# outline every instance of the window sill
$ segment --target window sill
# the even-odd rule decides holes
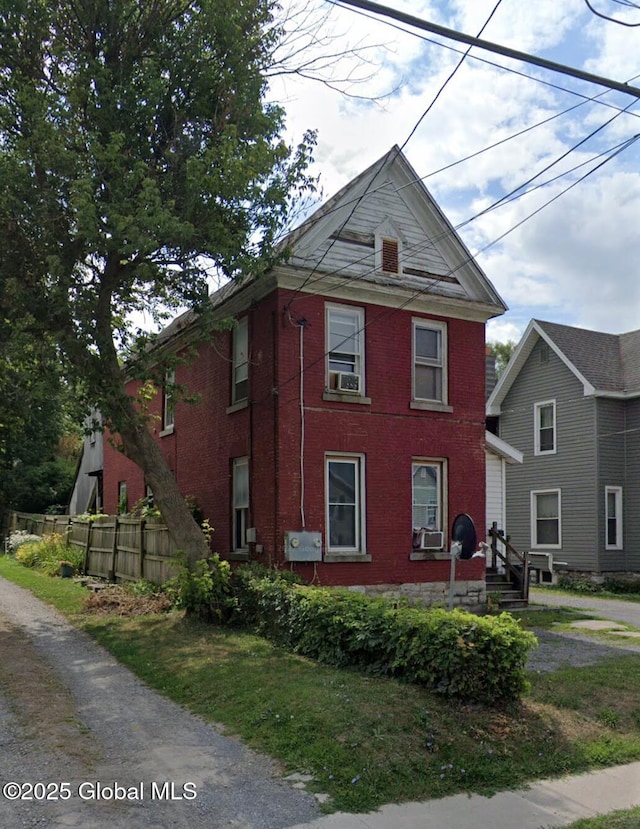
[[[371,562],[371,555],[364,553],[326,553],[323,560],[327,563],[355,563],[362,562],[366,563]]]
[[[450,560],[451,557],[449,552],[443,551],[412,551],[409,556],[410,561],[429,561]]]
[[[371,405],[371,398],[353,394],[348,394],[331,391],[325,391],[322,398],[324,401],[339,402],[352,404]]]
[[[231,414],[238,411],[248,408],[248,399],[245,399],[234,404],[226,408],[226,414]]]
[[[168,436],[174,434],[174,428],[175,430],[174,424],[170,426],[165,428],[159,433],[159,437],[163,437]]]
[[[433,402],[412,400],[410,403],[410,408],[416,410],[432,411],[445,412],[449,413],[453,412],[453,407],[445,404],[434,401]]]
[[[227,556],[227,560],[234,561],[249,561],[250,559],[249,550],[236,550],[230,552]]]

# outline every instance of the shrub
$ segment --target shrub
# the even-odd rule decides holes
[[[605,577],[602,586],[603,590],[616,594],[640,594],[640,579],[636,577]]]
[[[8,554],[15,555],[20,546],[26,543],[40,541],[41,537],[37,535],[31,534],[24,530],[18,530],[9,535],[5,542],[5,549]]]
[[[585,593],[597,593],[602,591],[602,587],[587,576],[575,576],[563,575],[558,578],[558,588],[570,591]]]
[[[193,568],[190,567],[183,554],[178,554],[180,566],[178,574],[166,584],[166,590],[174,606],[206,621],[225,622],[232,615],[235,605],[230,586],[231,576],[231,567],[227,561],[221,561],[217,554],[197,562]]]
[[[509,613],[491,617],[479,617],[461,610],[426,609],[399,602],[371,598],[351,591],[291,585],[281,578],[247,578],[241,593],[236,594],[239,614],[248,619],[257,617],[257,630],[281,645],[303,655],[337,666],[351,665],[379,674],[393,675],[427,687],[445,695],[493,704],[518,698],[527,688],[525,665],[527,654],[537,644],[534,635],[523,630]]]
[[[68,546],[65,535],[55,533],[21,545],[16,552],[16,559],[24,566],[40,569],[50,575],[60,574],[60,567],[63,562],[70,564],[77,571],[82,565],[83,555],[80,549],[72,546]]]

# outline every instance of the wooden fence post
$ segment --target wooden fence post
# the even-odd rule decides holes
[[[117,514],[114,518],[114,531],[113,538],[112,561],[111,569],[108,574],[108,579],[114,583],[116,580],[116,567],[118,551],[118,517]]]
[[[93,527],[93,522],[89,519],[87,529],[87,535],[84,554],[83,559],[83,574],[87,575],[89,563],[89,559],[91,543],[91,539]],[[73,522],[72,525],[73,528]]]
[[[143,517],[140,521],[140,540],[139,563],[139,570],[138,575],[141,581],[144,577],[145,568],[144,566],[144,562],[146,550],[146,522]]]

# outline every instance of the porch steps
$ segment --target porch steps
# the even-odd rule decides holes
[[[499,573],[491,569],[487,569],[485,576],[486,578],[486,592],[488,597],[493,595],[498,597],[498,601],[499,609],[503,610],[523,609],[528,606],[527,600],[522,597],[520,590],[516,589],[504,574]]]

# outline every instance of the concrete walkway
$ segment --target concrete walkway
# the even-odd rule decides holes
[[[542,780],[527,789],[500,793],[492,797],[459,795],[427,802],[385,806],[379,812],[360,815],[337,813],[292,829],[542,829],[564,826],[580,818],[590,817],[640,805],[640,762],[591,773],[567,777],[557,780]]]
[[[576,820],[640,806],[640,762],[589,773],[539,781],[524,789],[502,792],[492,797],[464,794],[426,802],[389,805],[377,812],[357,815],[337,813],[292,829],[486,829],[548,829],[565,826]],[[640,627],[640,604],[626,601],[600,599],[592,596],[578,597],[537,589],[531,592],[531,603],[555,606],[570,606],[590,612],[597,616]]]

